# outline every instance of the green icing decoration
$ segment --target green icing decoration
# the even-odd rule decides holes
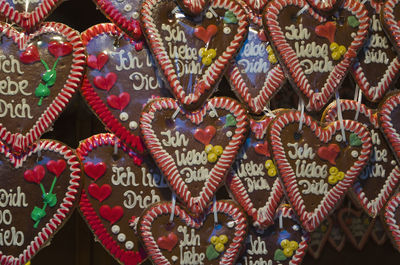
[[[356,17],[354,16],[349,16],[347,19],[348,24],[352,27],[355,28],[359,26],[360,24],[360,23]]]
[[[362,145],[362,141],[361,140],[357,135],[358,134],[352,133],[350,135],[350,145],[353,146],[360,146]]]
[[[50,91],[47,85],[40,83],[38,87],[36,88],[35,92],[35,96],[40,98],[38,104],[39,107],[40,105],[41,107],[43,98],[44,98],[50,95]]]
[[[285,261],[287,258],[284,254],[282,250],[281,249],[277,249],[274,254],[274,260],[277,261]]]
[[[232,127],[236,126],[237,122],[235,118],[232,114],[228,114],[227,116],[226,114],[226,119],[224,127]]]
[[[231,11],[226,11],[224,15],[224,23],[231,24],[237,24],[238,22],[238,20],[234,13]]]
[[[54,207],[56,205],[57,201],[56,195],[52,193],[49,193],[45,195],[43,199],[44,199],[44,202],[48,204],[50,207]]]
[[[220,253],[218,253],[215,249],[213,245],[209,245],[206,251],[206,255],[207,259],[211,261],[212,260],[217,259],[219,257]]]
[[[42,209],[36,206],[35,205],[34,209],[31,214],[31,218],[36,222],[41,220],[42,218],[46,216],[46,214],[45,210]]]

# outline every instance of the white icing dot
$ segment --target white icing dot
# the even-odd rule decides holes
[[[354,38],[357,36],[357,33],[353,32],[352,34],[351,32],[351,37]]]
[[[392,160],[391,163],[391,165],[396,165],[396,161],[394,160]]]
[[[234,226],[234,221],[229,221],[227,224],[228,229],[229,228],[233,228]]]
[[[139,17],[139,13],[137,12],[133,12],[132,15],[133,20],[134,19],[138,19]]]
[[[231,33],[231,29],[228,27],[224,27],[223,32],[226,34],[230,34]]]
[[[215,112],[214,111],[210,111],[209,114],[210,117],[212,118],[216,117],[215,114]]]
[[[172,261],[175,262],[178,260],[178,257],[174,255],[174,256],[171,257]]]
[[[342,135],[338,134],[338,136],[337,134],[335,138],[337,142],[341,142],[342,140]]]
[[[124,242],[126,239],[126,235],[122,233],[118,234],[118,238],[117,236],[119,242]]]
[[[128,12],[132,10],[132,6],[130,4],[126,4],[124,7],[124,11]]]
[[[213,16],[211,12],[207,12],[206,15],[207,18],[210,19],[213,17]]]
[[[129,250],[133,249],[134,245],[135,244],[131,241],[127,241],[125,244],[125,248]]]
[[[113,225],[111,229],[112,231],[112,233],[117,234],[120,232],[120,227],[117,225]]]
[[[227,137],[232,137],[232,132],[231,131],[227,131],[226,134]]]
[[[132,130],[133,130],[137,129],[138,125],[137,122],[133,121],[132,120],[129,124],[129,128]]]
[[[357,158],[358,156],[358,152],[355,150],[354,149],[351,153],[352,157]]]
[[[126,112],[121,112],[119,117],[121,121],[125,121],[128,120],[129,116]]]
[[[292,228],[294,231],[298,231],[299,230],[299,226],[297,225],[293,225]]]

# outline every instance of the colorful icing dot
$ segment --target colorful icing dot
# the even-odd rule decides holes
[[[230,34],[231,33],[231,29],[228,27],[224,27],[223,32],[226,34]]]
[[[207,157],[207,158],[210,163],[214,163],[216,162],[218,158],[216,154],[214,153],[209,153]]]
[[[345,173],[341,171],[337,174],[337,176],[336,177],[338,181],[343,180],[345,176]]]
[[[209,261],[210,259],[210,261],[215,259],[219,257],[220,253],[216,251],[213,245],[209,245],[207,248],[206,252],[206,256]]]
[[[225,250],[224,246],[225,245],[221,243],[217,243],[215,246],[215,249],[216,251],[221,253],[222,252]]]
[[[223,153],[223,149],[222,146],[218,145],[217,145],[213,147],[212,151],[218,156],[219,156]]]
[[[235,24],[239,21],[238,20],[235,14],[231,11],[226,11],[224,15],[224,23],[231,24]]]
[[[362,143],[361,139],[356,135],[358,134],[352,133],[351,132],[349,139],[351,147],[352,146],[361,146],[362,144]]]
[[[129,250],[133,249],[134,245],[135,244],[131,241],[127,241],[125,244],[125,248]]]
[[[217,236],[212,236],[210,240],[210,244],[211,243],[214,245],[218,243],[219,239]]]
[[[338,52],[341,54],[339,55],[344,55],[345,54],[347,50],[345,46],[341,45],[338,50]]]
[[[284,254],[282,250],[280,249],[276,249],[274,253],[274,260],[277,261],[285,261],[287,258]]]
[[[225,123],[224,127],[232,127],[236,126],[237,122],[235,118],[232,114],[227,114],[229,115],[226,115],[225,119]]]
[[[206,56],[205,53],[207,51],[206,48],[203,47],[199,49],[199,53],[198,53],[200,57]]]
[[[290,241],[290,248],[294,250],[297,250],[299,246],[297,242],[295,241]]]
[[[219,238],[219,242],[223,244],[226,244],[228,241],[228,237],[225,235],[220,235]]]
[[[138,19],[139,17],[139,13],[137,12],[133,12],[132,15],[133,20],[134,19]]]
[[[212,19],[213,16],[211,12],[207,11],[209,12],[206,12],[206,16],[208,19]]]
[[[212,61],[213,60],[209,57],[203,57],[202,60],[203,65],[207,66],[211,65]]]
[[[265,163],[265,168],[268,169],[270,169],[273,165],[274,167],[273,161],[271,160],[267,160]]]
[[[275,177],[277,173],[276,169],[274,168],[276,167],[272,167],[268,169],[268,172],[267,172],[270,177]]]
[[[121,112],[119,117],[121,121],[127,121],[129,117],[129,115],[125,112]]]
[[[335,137],[335,138],[337,142],[341,142],[343,139],[342,140],[342,135],[341,134],[337,134]]]
[[[211,58],[212,59],[216,57],[216,53],[215,49],[210,49],[208,50],[207,51],[207,55],[206,56]]]
[[[269,54],[273,53],[273,52],[272,48],[269,44],[266,49]]]
[[[233,133],[231,131],[227,131],[226,134],[227,137],[232,137]]]
[[[130,4],[126,4],[124,7],[124,11],[128,12],[132,10],[132,6]]]
[[[341,54],[337,51],[331,53],[333,54],[331,55],[333,60],[339,60],[341,58]]]
[[[205,151],[207,154],[211,152],[212,152],[213,148],[213,145],[209,144],[205,146]]]
[[[360,24],[360,23],[356,17],[354,16],[349,16],[347,19],[348,24],[352,27],[355,28],[359,26]]]
[[[273,64],[277,63],[277,60],[275,54],[271,54],[268,56],[268,60]]]
[[[333,166],[334,167],[330,167],[329,172],[331,175],[337,175],[339,171],[338,168]]]
[[[328,183],[332,185],[336,184],[337,182],[337,177],[333,175],[330,175],[328,178]]]
[[[290,241],[286,239],[282,240],[280,244],[283,249],[284,247],[284,249],[289,247],[290,243]]]
[[[339,46],[336,42],[332,42],[330,45],[330,50],[333,52],[337,51],[339,47]]]
[[[351,153],[351,156],[355,158],[359,157],[358,156],[358,152],[355,150],[354,149]]]
[[[230,221],[227,223],[227,227],[229,228],[233,228],[235,223],[233,222],[235,221]]]
[[[287,257],[291,257],[293,254],[293,250],[290,248],[284,248],[283,250],[283,254]]]
[[[117,238],[119,242],[124,242],[126,239],[126,235],[122,233],[118,234]]]
[[[215,118],[216,117],[216,113],[212,110],[209,112],[209,116],[212,118]]]
[[[120,227],[117,225],[113,225],[111,228],[112,233],[117,234],[120,232]]]
[[[293,225],[292,228],[294,231],[297,231],[301,228],[297,225]]]

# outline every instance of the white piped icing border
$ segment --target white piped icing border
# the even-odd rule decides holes
[[[354,133],[362,140],[362,149],[357,160],[345,174],[345,178],[335,185],[321,201],[312,213],[307,210],[304,201],[300,193],[296,179],[296,175],[285,154],[285,149],[282,142],[281,133],[284,128],[291,123],[299,123],[301,115],[300,111],[288,111],[281,114],[271,122],[269,129],[269,138],[272,149],[272,153],[282,180],[285,186],[287,196],[298,215],[305,229],[312,231],[319,225],[337,205],[338,202],[346,193],[369,160],[372,146],[370,134],[363,125],[357,122],[349,120],[344,120],[343,123],[344,130]],[[304,113],[303,124],[311,129],[316,137],[321,141],[327,143],[335,133],[340,133],[340,121],[332,122],[323,128],[309,116]]]
[[[398,223],[399,220],[396,221],[395,216],[397,210],[399,210],[400,204],[400,193],[397,193],[391,198],[385,208],[385,214],[384,212],[385,222],[390,233],[390,236],[393,243],[394,247],[396,247],[399,252],[400,250],[400,223]]]
[[[389,39],[391,40],[394,47],[399,54],[400,50],[400,26],[394,15],[394,8],[398,5],[400,0],[388,0],[384,2],[383,9],[381,13],[381,19],[383,27],[387,34],[390,38]]]

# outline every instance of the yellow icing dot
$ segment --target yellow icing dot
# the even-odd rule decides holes
[[[223,252],[224,250],[224,245],[221,243],[217,243],[215,246],[215,250],[218,252]]]
[[[338,181],[343,180],[345,176],[345,173],[341,171],[337,174],[337,176],[336,177]]]
[[[266,49],[269,54],[271,54],[273,51],[271,46],[269,44]]]
[[[272,177],[276,176],[277,172],[274,166],[272,168],[271,166],[268,170],[268,174],[271,178]]]
[[[345,54],[347,50],[345,46],[341,45],[338,50],[338,52],[342,55],[344,55]]]
[[[265,168],[268,169],[274,166],[273,161],[271,160],[267,160],[265,163]]]
[[[339,60],[341,58],[341,54],[337,51],[333,52],[332,53],[332,59],[335,60]]]
[[[213,145],[209,144],[205,146],[205,151],[207,154],[211,152],[213,149]]]
[[[283,247],[284,249],[289,247],[290,243],[290,241],[286,239],[285,239],[283,241],[282,239],[280,246],[281,244],[282,249]]]
[[[292,250],[297,250],[299,246],[297,242],[295,241],[290,241],[290,245],[289,245]]]
[[[225,235],[220,235],[219,238],[219,242],[223,244],[226,244],[228,241],[228,237]]]
[[[216,154],[214,153],[209,153],[207,157],[207,158],[210,163],[214,163],[216,162],[218,158]]]
[[[216,145],[215,147],[214,145],[213,152],[218,156],[219,156],[223,153],[223,149],[222,146],[218,145]]]
[[[273,64],[277,63],[277,60],[275,55],[273,54],[271,54],[268,56],[268,60]]]
[[[212,59],[216,57],[216,53],[215,49],[210,49],[207,51],[207,55],[206,56],[211,58]]]
[[[208,57],[203,57],[202,59],[202,63],[207,66],[211,65],[212,61],[212,58]]]
[[[214,245],[218,243],[218,237],[216,236],[212,236],[210,240],[210,242]]]
[[[336,167],[331,167],[329,170],[329,174],[332,175],[336,176],[339,172],[338,168]]]
[[[202,56],[206,54],[205,53],[207,50],[203,47],[204,48],[200,48],[199,52],[199,56],[202,57],[204,57]]]
[[[339,46],[336,42],[332,42],[330,45],[330,50],[333,52],[337,51],[339,47]]]
[[[336,184],[337,183],[337,179],[336,176],[332,175],[331,174],[328,178],[328,183],[332,185]]]
[[[324,232],[327,230],[327,226],[325,225],[321,225],[321,231]]]
[[[284,248],[283,253],[286,257],[291,257],[293,254],[293,250],[290,248]]]

